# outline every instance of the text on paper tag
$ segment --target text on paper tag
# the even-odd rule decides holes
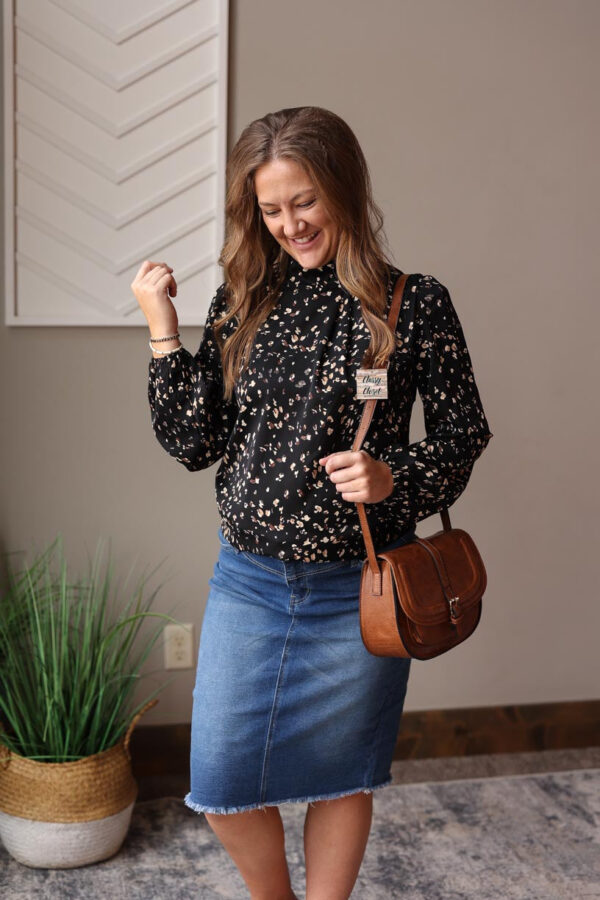
[[[358,368],[356,375],[356,392],[355,399],[367,400],[368,399],[387,399],[388,395],[387,369],[383,368],[376,369],[362,369]]]

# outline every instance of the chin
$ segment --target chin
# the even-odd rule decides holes
[[[334,255],[333,251],[329,251],[323,252],[320,248],[318,251],[302,253],[285,247],[286,252],[297,260],[303,267],[317,267],[322,265],[332,258]]]

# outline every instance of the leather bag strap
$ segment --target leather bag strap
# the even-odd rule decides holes
[[[375,548],[369,526],[364,503],[356,503],[367,554],[368,562],[374,577],[379,573]],[[405,288],[409,275],[405,273],[399,276],[395,285],[387,322],[392,331],[396,333],[397,325]],[[353,451],[360,450],[373,417],[377,398],[372,398],[364,401],[363,411],[352,447]],[[444,530],[450,530],[451,525],[447,507],[446,508],[440,511]],[[383,368],[389,369],[389,358]]]

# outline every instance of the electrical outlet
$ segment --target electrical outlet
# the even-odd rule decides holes
[[[164,657],[165,669],[184,669],[193,667],[192,653],[193,643],[193,624],[169,624],[164,627]]]

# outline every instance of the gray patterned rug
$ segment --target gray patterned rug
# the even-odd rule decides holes
[[[585,900],[600,898],[600,768],[547,773],[387,786],[374,794],[373,824],[361,872],[352,895],[353,900],[400,898],[407,900]],[[129,833],[118,855],[101,863],[71,870],[37,870],[20,865],[0,845],[0,896],[5,900],[184,900],[248,899],[244,883],[202,815],[197,815],[178,798],[170,797],[136,803]],[[304,878],[302,832],[306,803],[281,805],[293,887],[302,898]]]

